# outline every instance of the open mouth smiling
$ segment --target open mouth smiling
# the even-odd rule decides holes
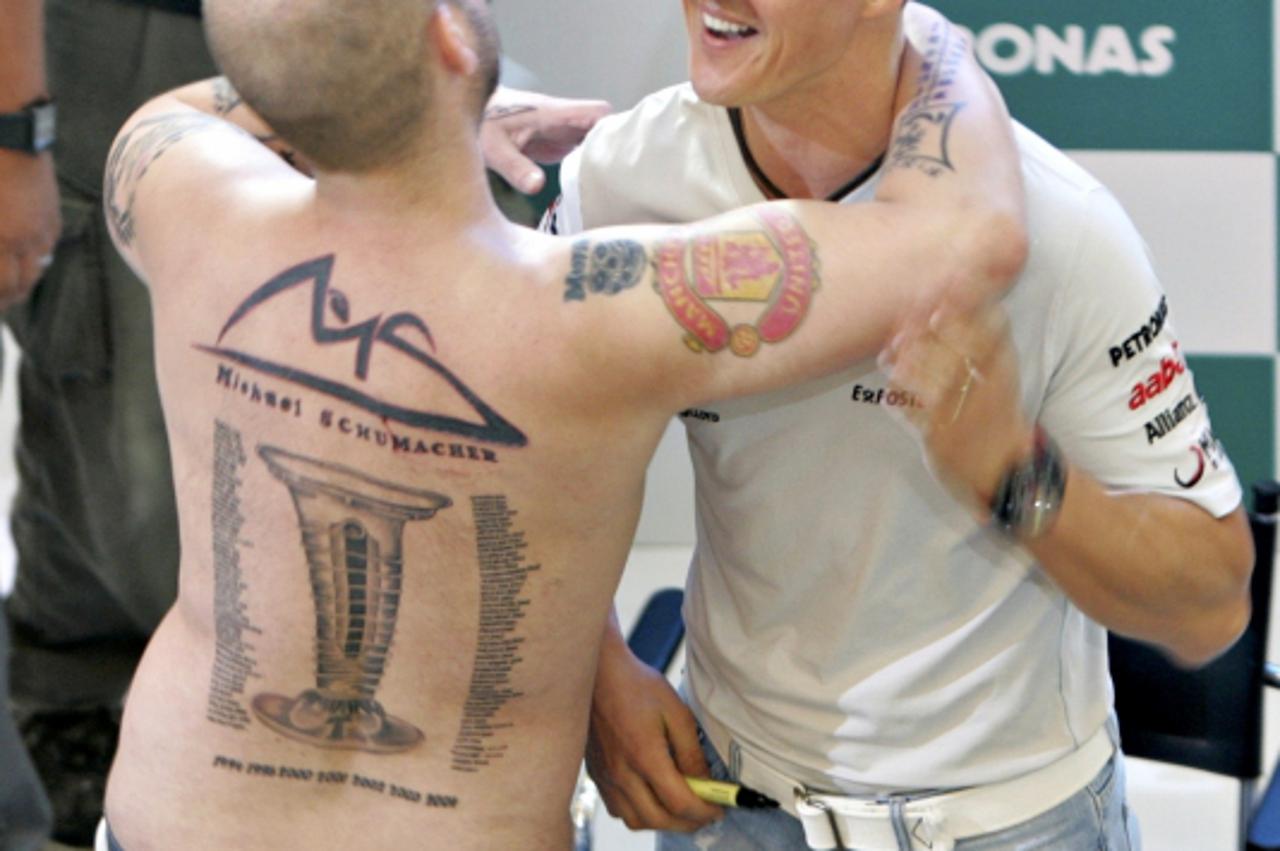
[[[757,34],[757,30],[749,26],[732,22],[712,15],[706,12],[702,12],[702,21],[705,31],[711,38],[721,41],[733,41],[745,39]]]

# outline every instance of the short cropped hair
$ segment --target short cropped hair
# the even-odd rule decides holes
[[[364,172],[397,163],[408,155],[424,128],[430,104],[427,23],[440,0],[205,0],[205,22],[210,48],[220,68],[237,92],[279,135],[325,171]]]

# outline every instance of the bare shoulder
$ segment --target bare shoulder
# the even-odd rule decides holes
[[[216,116],[197,111],[178,103],[157,99],[134,114],[117,135],[106,163],[104,183],[104,209],[114,243],[128,262],[147,280],[153,255],[164,255],[185,246],[183,235],[206,233],[216,222],[242,210],[248,189],[259,200],[287,186],[310,183],[248,133]]]

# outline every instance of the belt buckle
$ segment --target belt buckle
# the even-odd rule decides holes
[[[927,811],[911,818],[905,811],[906,800],[890,799],[877,802],[889,808],[888,823],[900,842],[906,841],[911,847],[925,851],[952,851],[956,842],[946,829],[944,816]],[[816,793],[799,786],[795,790],[795,800],[809,811],[803,813],[797,805],[797,811],[809,842],[809,827],[815,817],[822,818],[829,829],[834,851],[850,851],[841,828],[842,814],[826,799],[826,795]],[[811,847],[818,847],[818,843],[810,842]]]
[[[805,805],[825,814],[835,845],[835,851],[851,851],[844,843],[838,819],[833,809],[826,801],[814,796],[810,791],[802,787],[797,787],[795,793],[797,800],[802,801]]]

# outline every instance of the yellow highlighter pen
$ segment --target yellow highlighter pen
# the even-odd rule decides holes
[[[778,802],[761,793],[746,787],[733,783],[685,776],[685,779],[690,788],[701,800],[721,806],[738,807],[746,809],[770,809],[779,807]]]

